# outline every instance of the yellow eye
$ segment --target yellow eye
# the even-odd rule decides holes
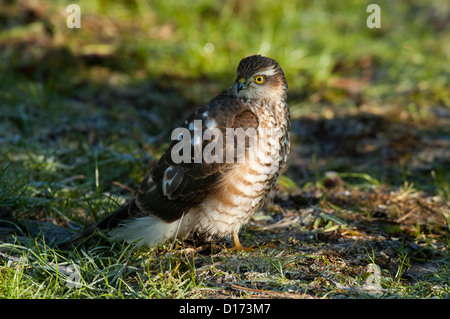
[[[254,82],[258,84],[262,84],[264,83],[266,79],[264,75],[257,75],[259,76],[255,76],[253,79]]]

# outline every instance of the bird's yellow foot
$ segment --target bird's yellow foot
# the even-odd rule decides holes
[[[236,251],[243,251],[252,252],[256,250],[256,248],[250,247],[243,247],[240,242],[238,234],[239,233],[235,230],[233,230],[233,235],[234,247],[230,248],[229,248],[226,250],[231,252]]]

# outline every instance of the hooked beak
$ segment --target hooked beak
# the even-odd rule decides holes
[[[243,89],[247,88],[247,86],[246,82],[244,78],[241,78],[237,80],[238,84],[237,82],[237,89],[238,93]]]

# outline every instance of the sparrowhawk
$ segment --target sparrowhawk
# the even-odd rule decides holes
[[[105,231],[112,240],[125,241],[139,246],[144,245],[153,246],[175,237],[184,238],[196,232],[219,237],[233,236],[234,249],[242,249],[238,235],[240,228],[247,223],[253,214],[272,201],[280,173],[290,149],[290,117],[287,101],[287,82],[282,69],[274,59],[254,54],[241,60],[237,69],[237,78],[233,85],[191,114],[183,123],[180,128],[172,133],[172,142],[154,167],[147,172],[130,202],[71,239],[58,245],[61,249],[85,239],[97,229]]]

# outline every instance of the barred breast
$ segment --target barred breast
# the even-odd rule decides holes
[[[245,163],[235,163],[235,168],[229,171],[223,179],[218,191],[210,195],[199,207],[195,208],[196,214],[192,214],[198,216],[197,230],[221,237],[229,236],[234,232],[238,232],[240,228],[248,222],[252,215],[263,207],[271,203],[276,189],[281,169],[284,165],[289,151],[289,133],[290,123],[287,103],[283,102],[279,103],[268,112],[258,112],[258,114],[265,113],[260,119],[260,125],[257,131],[257,142],[250,148],[250,152],[256,152],[246,158]],[[262,107],[258,105],[253,107]]]

